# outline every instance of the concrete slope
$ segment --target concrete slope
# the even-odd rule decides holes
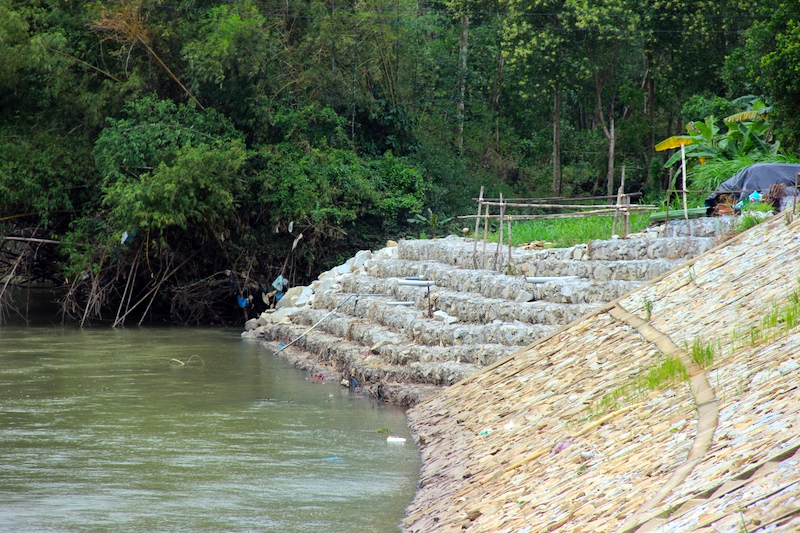
[[[417,405],[409,413],[409,422],[418,439],[423,459],[419,489],[404,524],[408,532],[481,532],[504,533],[572,532],[787,532],[800,530],[800,329],[798,325],[800,269],[800,224],[779,215],[616,300]]]

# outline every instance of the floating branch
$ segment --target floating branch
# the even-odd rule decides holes
[[[179,359],[175,358],[170,359],[169,364],[178,364],[182,366],[187,366],[195,359],[199,360],[201,366],[205,366],[205,364],[201,357],[195,354],[194,354],[185,362]]]

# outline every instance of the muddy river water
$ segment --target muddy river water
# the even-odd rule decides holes
[[[0,532],[208,532],[367,533],[398,532],[405,508],[414,496],[420,459],[401,410],[348,392],[337,383],[319,383],[254,343],[241,340],[237,330],[166,328],[88,329],[0,325]],[[388,435],[406,437],[406,443],[387,443]]]

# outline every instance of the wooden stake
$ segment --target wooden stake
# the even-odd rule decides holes
[[[485,187],[481,186],[480,192],[478,200],[478,211],[475,223],[474,239],[473,256],[473,268],[477,268],[477,248],[480,216],[482,208],[483,196]]]
[[[666,212],[664,228],[664,237],[668,237],[669,212],[671,205],[671,191],[673,187],[672,172],[672,167],[668,171],[670,175],[669,180],[669,185],[667,191]]]
[[[687,201],[686,173],[686,171],[685,144],[681,144],[682,173],[682,192],[683,202],[684,216],[689,232],[689,236],[693,236],[690,224],[689,223]]]
[[[617,232],[617,221],[622,225],[621,232],[622,233],[621,237],[625,237],[629,233],[630,227],[630,200],[627,194],[625,194],[625,167],[623,164],[621,175],[621,183],[617,195],[617,203],[612,232],[619,235]]]
[[[512,256],[512,222],[509,218],[507,225],[508,223],[508,261],[509,265],[511,264]]]
[[[624,197],[624,201],[625,209],[624,213],[625,219],[625,226],[624,231],[626,237],[630,232],[630,196],[626,194]]]
[[[483,204],[485,205],[484,228],[482,250],[482,269],[486,269],[487,264],[486,256],[487,236],[488,232],[489,220],[489,212],[490,206]]]
[[[493,270],[497,270],[498,264],[498,259],[503,255],[501,251],[503,243],[503,237],[504,215],[505,208],[503,204],[503,197],[501,192],[500,197],[500,208],[499,225],[498,242],[494,257]],[[502,266],[502,260],[501,263]]]

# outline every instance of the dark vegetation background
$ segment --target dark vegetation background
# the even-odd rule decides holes
[[[304,283],[361,249],[382,247],[387,238],[419,233],[421,226],[407,223],[414,216],[423,223],[472,212],[481,185],[489,196],[583,196],[615,193],[624,164],[627,191],[644,191],[644,201],[659,202],[673,174],[664,165],[671,153],[653,151],[658,140],[686,132],[685,125],[711,117],[709,135],[690,131],[719,158],[757,160],[794,155],[800,135],[800,1],[687,0],[299,1],[86,2],[73,0],[0,0],[0,230],[8,237],[0,254],[6,310],[12,309],[5,283],[49,282],[63,288],[62,312],[83,322],[148,316],[188,323],[227,323],[254,314],[279,273],[293,284]],[[751,113],[735,124],[718,120],[738,112]],[[238,297],[253,299],[243,311]]]

